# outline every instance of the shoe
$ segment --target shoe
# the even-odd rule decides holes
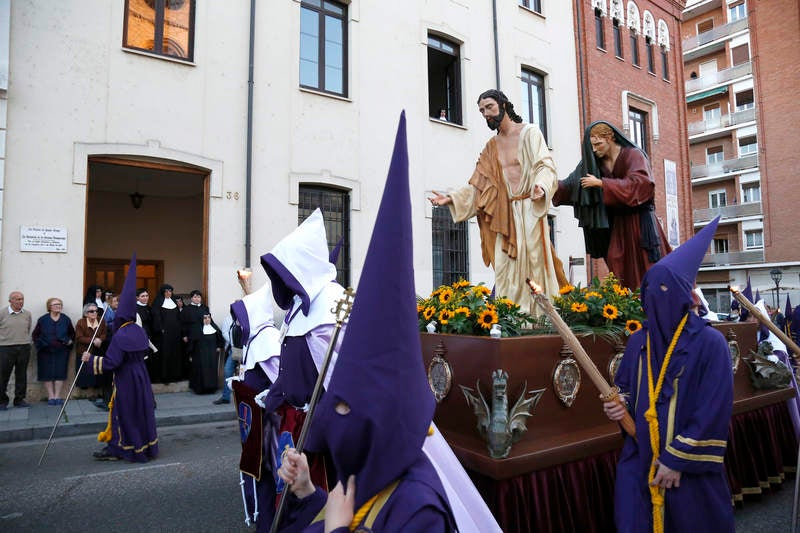
[[[65,401],[64,399],[54,399],[54,405],[64,405]]]
[[[21,401],[15,401],[14,403],[14,407],[21,408],[28,408],[32,406],[29,403],[24,400],[19,400]]]
[[[0,411],[4,411],[7,410],[8,404],[7,402],[3,403],[0,403]]]
[[[97,452],[93,452],[93,459],[100,461],[114,461],[119,460],[119,457],[115,456],[108,452],[108,448],[103,448],[102,450]]]
[[[212,402],[215,405],[230,404],[230,400],[228,399],[220,398]]]
[[[50,398],[52,399],[48,399],[47,404],[50,406],[54,406],[58,405],[57,400],[58,399],[54,399]]]

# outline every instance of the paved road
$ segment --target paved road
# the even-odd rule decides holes
[[[26,532],[62,532],[91,533],[168,531],[173,532],[245,532],[253,530],[244,526],[237,467],[240,447],[236,422],[218,422],[198,425],[160,428],[160,458],[144,465],[121,462],[97,462],[92,460],[91,452],[100,448],[93,435],[55,439],[41,468],[36,466],[45,441],[0,444],[0,530],[5,533]],[[737,533],[786,532],[790,529],[794,479],[785,482],[783,489],[758,501],[748,500],[744,508],[736,511]]]
[[[159,430],[161,456],[149,464],[134,464],[118,461],[97,463],[90,455],[100,447],[93,436],[70,437],[53,441],[42,467],[36,466],[44,446],[44,440],[0,445],[0,532],[64,532],[91,533],[168,531],[173,532],[246,532],[238,481],[238,459],[240,448],[235,421],[164,428]]]

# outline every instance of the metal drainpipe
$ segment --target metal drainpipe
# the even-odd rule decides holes
[[[256,0],[251,0],[250,9],[249,48],[248,85],[247,120],[246,147],[246,173],[245,196],[245,267],[251,267],[251,210],[252,200],[251,196],[252,182],[252,148],[253,126],[253,99],[254,77],[254,49],[255,27],[255,10]]]
[[[494,44],[495,65],[496,77],[496,86],[497,90],[501,90],[500,83],[499,56],[498,30],[497,15],[497,5],[496,0],[492,0],[493,20]]]

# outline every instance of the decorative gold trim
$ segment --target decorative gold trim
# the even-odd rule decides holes
[[[570,407],[576,398],[580,389],[581,381],[581,373],[579,365],[572,356],[572,352],[565,344],[561,350],[560,354],[563,359],[558,363],[553,373],[553,389],[559,399],[566,407]]]
[[[434,354],[427,370],[427,376],[429,387],[438,403],[448,396],[452,386],[453,376],[452,368],[446,357],[447,350],[442,340],[439,342],[434,350]]]
[[[708,440],[697,440],[679,435],[675,438],[681,442],[693,446],[708,446],[727,447],[727,441],[723,440],[718,440],[714,439]]]
[[[666,449],[669,453],[685,460],[701,462],[705,461],[709,462],[722,463],[724,457],[705,454],[691,454],[683,452],[674,448],[670,445],[666,445]]]

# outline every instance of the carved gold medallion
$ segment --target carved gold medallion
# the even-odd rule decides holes
[[[427,369],[427,375],[429,386],[437,402],[441,402],[449,393],[452,386],[453,376],[452,368],[446,357],[447,350],[441,340],[435,348],[433,357]]]

